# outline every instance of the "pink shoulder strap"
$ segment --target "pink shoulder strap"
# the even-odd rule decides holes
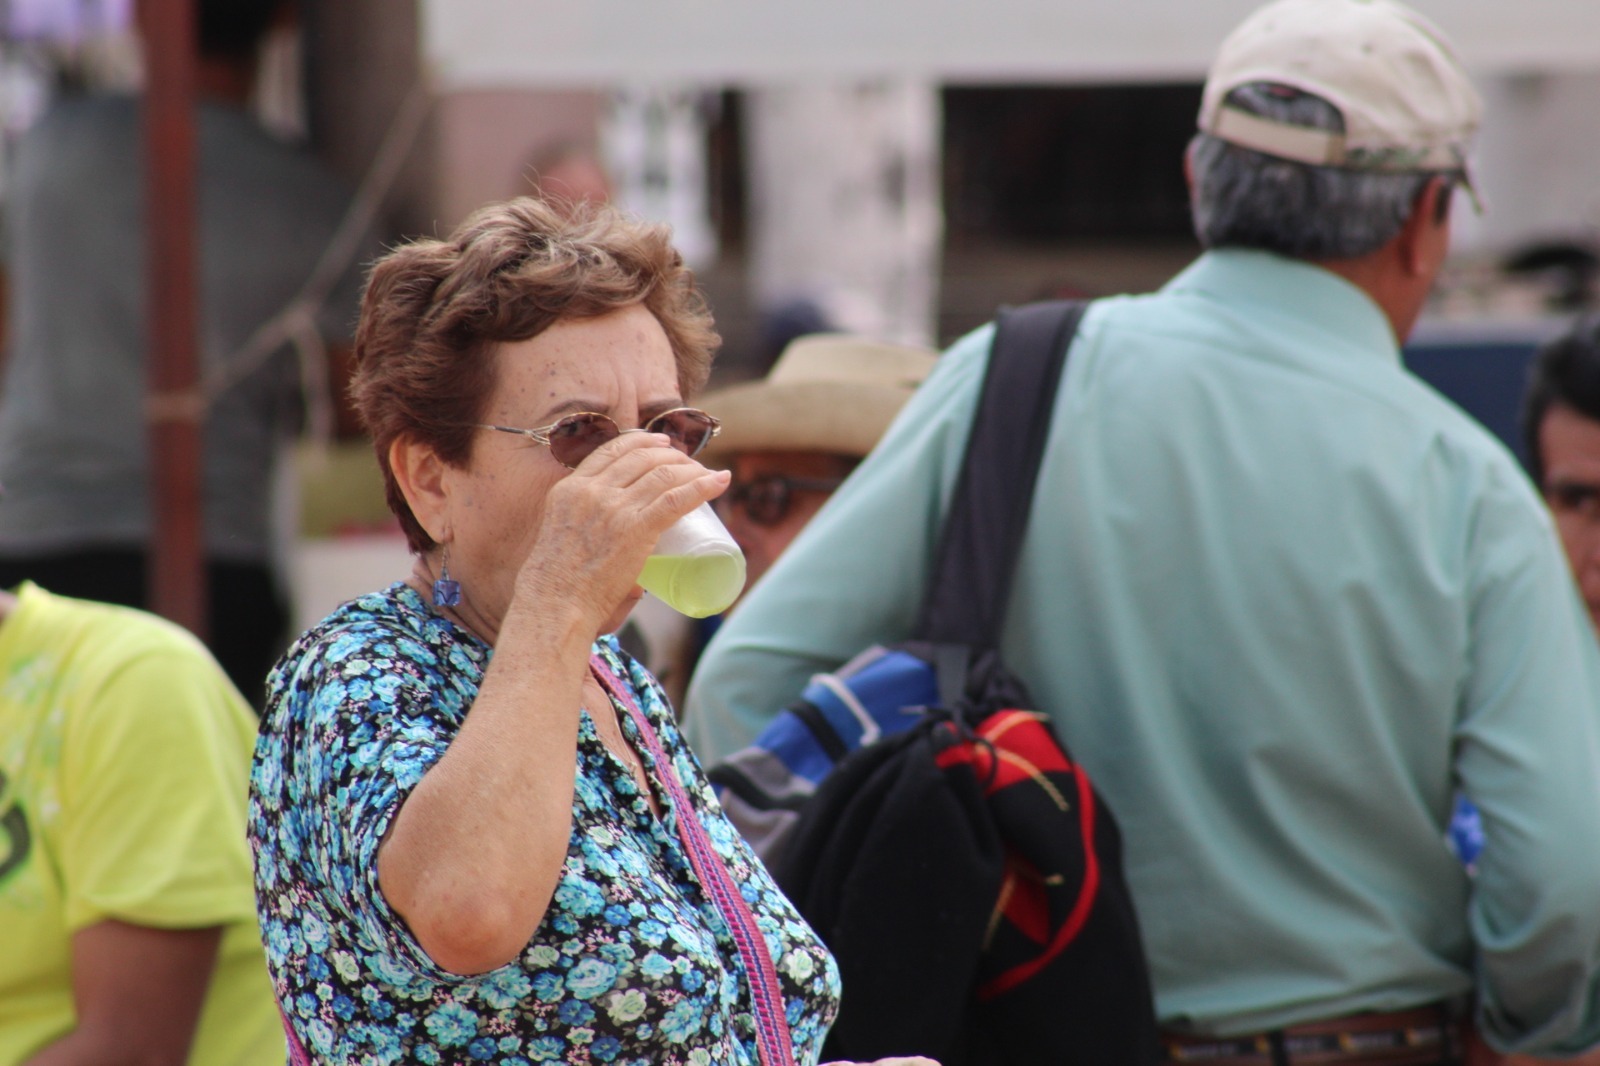
[[[623,685],[597,653],[591,655],[591,669],[606,691],[628,711],[658,767],[658,777],[676,810],[679,834],[696,875],[729,926],[751,982],[761,1066],[793,1066],[795,1061],[781,988],[771,954],[755,918],[697,816],[665,750],[627,685]]]

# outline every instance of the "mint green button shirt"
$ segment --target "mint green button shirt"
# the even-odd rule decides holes
[[[1600,655],[1542,505],[1513,458],[1486,431],[1404,369],[1388,321],[1364,292],[1323,269],[1255,251],[1209,252],[1157,294],[1097,301],[1072,347],[1001,646],[1119,817],[1163,1024],[1222,1035],[1475,993],[1485,1033],[1501,1047],[1570,1053],[1600,1041]],[[950,349],[878,447],[722,628],[704,656],[687,699],[687,729],[705,760],[744,746],[814,671],[832,669],[867,644],[909,635],[939,521],[953,488],[992,334],[985,326]],[[1443,839],[1458,785],[1481,807],[1488,839],[1471,881]]]

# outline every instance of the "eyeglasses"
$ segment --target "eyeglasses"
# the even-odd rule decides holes
[[[489,424],[474,424],[478,428],[517,434],[549,447],[553,458],[568,468],[575,468],[596,449],[624,433],[647,432],[664,434],[674,448],[691,457],[699,453],[720,430],[720,421],[702,410],[683,407],[669,410],[653,417],[638,429],[622,429],[608,415],[592,412],[579,412],[564,417],[549,425],[533,429],[526,429]]]
[[[793,493],[805,491],[831,493],[843,483],[844,478],[793,478],[780,475],[763,475],[746,482],[734,483],[717,502],[720,507],[741,509],[750,522],[762,526],[775,526],[786,518],[793,504]]]

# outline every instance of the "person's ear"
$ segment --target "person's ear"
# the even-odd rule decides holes
[[[1398,249],[1401,265],[1409,275],[1432,277],[1437,271],[1447,250],[1447,242],[1437,239],[1437,230],[1448,225],[1449,198],[1454,190],[1452,184],[1444,178],[1434,177],[1429,179],[1414,201],[1411,212],[1403,226],[1398,238]]]
[[[431,446],[404,435],[392,440],[388,452],[389,464],[396,483],[417,521],[433,540],[440,541],[449,525],[449,504],[450,500],[448,468]]]

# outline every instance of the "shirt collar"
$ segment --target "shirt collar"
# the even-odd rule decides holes
[[[1400,349],[1388,318],[1369,295],[1346,279],[1311,263],[1257,250],[1230,248],[1207,251],[1163,288],[1169,292],[1188,292],[1223,300],[1232,308],[1259,321],[1274,321],[1305,332],[1326,335],[1330,345],[1378,357],[1397,366],[1401,363]]]

